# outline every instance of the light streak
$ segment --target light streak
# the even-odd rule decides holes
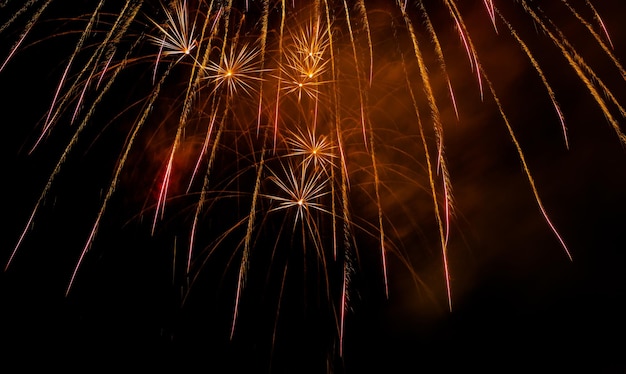
[[[439,3],[399,0],[382,5],[363,0],[259,1],[173,0],[164,3],[138,0],[116,5],[99,0],[80,16],[68,17],[58,36],[75,36],[52,87],[42,87],[50,97],[29,153],[38,152],[62,123],[73,126],[7,260],[5,271],[15,260],[61,172],[80,142],[95,141],[88,136],[108,130],[90,128],[101,119],[111,127],[125,121],[123,142],[86,239],[78,253],[65,294],[69,294],[90,260],[90,252],[120,184],[134,184],[125,177],[134,160],[147,160],[151,167],[138,171],[142,179],[156,181],[154,190],[147,191],[153,236],[177,210],[169,205],[178,199],[192,202],[182,244],[176,241],[172,270],[174,283],[180,281],[186,298],[209,258],[222,250],[229,254],[224,269],[234,272],[230,340],[235,338],[256,256],[271,256],[268,278],[275,272],[280,283],[271,340],[275,345],[293,270],[321,278],[316,282],[334,319],[338,355],[342,356],[356,272],[363,253],[374,252],[385,297],[389,299],[394,258],[417,279],[419,275],[412,267],[411,251],[421,251],[409,238],[417,228],[418,195],[426,194],[437,243],[436,265],[442,268],[446,305],[452,311],[454,283],[453,254],[456,201],[448,142],[448,126],[464,122],[461,85],[467,81],[476,86],[483,102],[491,99],[512,143],[542,218],[570,260],[573,255],[549,214],[515,128],[492,72],[486,65],[480,38],[486,31],[499,40],[511,40],[554,109],[567,149],[571,147],[557,81],[552,80],[544,57],[514,20],[531,23],[541,32],[536,36],[557,52],[624,145],[626,140],[621,121],[626,115],[619,89],[626,76],[607,26],[591,0],[579,6],[564,0],[554,3],[568,23],[579,26],[615,71],[601,72],[565,34],[560,19],[551,18],[532,2],[520,0],[503,12],[493,0],[483,0],[478,27],[460,0],[445,0]],[[10,75],[23,49],[40,46],[48,40],[32,40],[53,0],[20,4],[0,3],[3,10],[13,5],[15,12],[3,14],[0,33],[10,35],[0,73]],[[47,63],[44,56],[28,74],[41,74]],[[301,267],[293,265],[293,251],[305,259]],[[126,107],[106,107],[122,96]],[[397,170],[418,173],[424,180],[405,175]],[[452,60],[455,49],[466,59]],[[407,191],[395,191],[401,179]]]

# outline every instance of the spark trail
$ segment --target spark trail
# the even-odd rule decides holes
[[[566,126],[567,110],[559,101],[564,89],[550,74],[546,51],[536,47],[538,39],[561,58],[563,67],[569,68],[622,144],[626,144],[623,128],[625,71],[619,59],[619,48],[601,15],[607,9],[590,0],[553,2],[559,16],[552,17],[533,2],[522,0],[505,6],[490,0],[477,1],[480,12],[459,1],[286,0],[142,0],[113,4],[103,0],[64,11],[60,1],[28,1],[24,3],[0,2],[0,35],[7,37],[0,73],[7,74],[24,62],[21,53],[58,41],[71,47],[52,86],[37,87],[49,94],[34,139],[29,139],[29,156],[45,150],[47,142],[60,141],[53,135],[71,128],[6,262],[5,271],[18,260],[36,218],[78,144],[93,144],[102,134],[116,132],[123,142],[100,198],[85,244],[78,250],[66,291],[66,296],[96,258],[90,254],[120,186],[144,186],[145,202],[138,215],[150,214],[149,232],[155,237],[179,216],[184,229],[174,228],[172,279],[182,291],[182,305],[213,260],[226,259],[220,266],[233,294],[228,307],[231,341],[252,312],[245,307],[264,278],[274,311],[270,341],[276,347],[292,298],[311,308],[321,309],[324,321],[332,326],[335,353],[342,357],[359,276],[380,280],[382,299],[391,298],[390,283],[400,263],[419,287],[427,287],[413,267],[415,259],[427,257],[440,269],[441,304],[453,311],[457,212],[454,166],[459,160],[450,157],[450,135],[469,122],[465,102],[480,101],[506,131],[524,176],[544,222],[571,261],[574,256],[550,215],[518,133],[507,108],[525,102],[508,102],[486,57],[490,53],[479,38],[487,34],[518,49],[521,61],[553,110],[567,149],[574,147]],[[564,34],[572,27],[579,27],[607,62],[599,67]],[[422,225],[432,225],[436,256],[417,237]],[[28,63],[28,74],[39,74],[48,68],[45,55]],[[468,85],[477,89],[476,98],[458,94]],[[540,33],[530,34],[520,23],[534,25]],[[56,23],[51,14],[68,14]]]

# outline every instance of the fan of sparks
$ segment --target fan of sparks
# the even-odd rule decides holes
[[[74,130],[53,169],[8,260],[7,267],[19,259],[20,248],[68,158],[97,117],[105,115],[100,107],[107,97],[131,85],[145,88],[145,92],[119,111],[135,113],[102,197],[68,282],[68,294],[88,264],[90,251],[116,190],[141,157],[159,165],[144,180],[155,180],[141,215],[149,216],[153,233],[182,197],[191,202],[186,233],[177,233],[186,249],[175,254],[177,276],[189,291],[205,265],[217,252],[230,253],[229,267],[237,273],[233,296],[231,337],[235,330],[255,257],[272,257],[268,270],[284,281],[290,267],[311,269],[335,316],[337,337],[341,343],[351,292],[351,278],[358,269],[359,253],[377,251],[380,264],[380,280],[388,293],[388,259],[391,254],[411,268],[410,252],[421,250],[408,240],[405,227],[417,210],[427,211],[436,227],[439,256],[449,308],[453,303],[448,243],[455,215],[452,179],[446,156],[446,122],[463,122],[444,44],[452,33],[466,59],[461,64],[483,100],[492,102],[511,139],[541,215],[570,259],[569,250],[545,209],[522,148],[493,81],[485,67],[464,10],[457,0],[428,1],[300,0],[174,0],[162,3],[137,0],[114,6],[99,0],[65,22],[57,37],[72,38],[73,51],[67,57],[30,152],[36,152],[58,127],[70,124]],[[626,140],[617,119],[626,113],[619,100],[570,42],[557,24],[532,1],[520,0],[500,10],[494,0],[474,3],[482,8],[483,27],[517,45],[554,108],[553,117],[568,147],[565,116],[538,54],[520,35],[513,21],[522,19],[539,30],[534,36],[548,41],[583,84],[623,144]],[[0,13],[9,14],[0,30],[13,40],[0,66],[1,71],[9,74],[13,61],[32,39],[44,17],[57,3],[51,0],[33,0],[20,4],[7,0],[0,2]],[[623,83],[626,73],[615,56],[609,33],[592,1],[561,1],[556,4],[565,17],[575,20],[603,50]],[[146,146],[158,134],[168,134],[156,145]],[[300,263],[289,254],[299,250]]]

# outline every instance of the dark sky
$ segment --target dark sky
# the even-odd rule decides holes
[[[122,185],[84,267],[71,294],[63,296],[77,256],[87,237],[118,153],[104,152],[120,133],[110,132],[86,142],[75,152],[83,156],[63,168],[12,266],[0,275],[2,360],[26,367],[97,369],[103,365],[115,369],[130,366],[143,371],[168,367],[177,372],[241,372],[318,373],[332,366],[337,373],[386,372],[566,372],[623,373],[626,368],[625,326],[626,248],[626,152],[605,117],[562,57],[546,50],[543,63],[556,91],[569,128],[569,149],[565,148],[549,99],[533,71],[502,24],[497,35],[487,26],[476,32],[476,44],[524,149],[545,208],[569,247],[571,262],[540,213],[505,127],[489,96],[481,103],[463,51],[456,37],[454,47],[445,47],[463,119],[447,129],[447,154],[457,207],[449,253],[452,278],[452,311],[448,311],[436,244],[428,249],[429,256],[416,256],[415,268],[424,284],[416,286],[401,261],[389,256],[389,298],[385,297],[379,269],[372,265],[354,277],[358,285],[346,325],[343,358],[335,358],[334,330],[328,327],[329,316],[314,307],[304,308],[295,301],[284,305],[274,347],[270,344],[276,308],[258,308],[258,315],[245,313],[232,342],[228,339],[234,290],[218,275],[210,274],[185,307],[180,308],[178,285],[171,285],[173,236],[165,230],[150,236],[148,213],[143,222],[124,209],[143,191]],[[45,41],[17,54],[0,74],[2,125],[5,136],[2,149],[4,214],[1,254],[7,260],[65,143],[48,142],[32,155],[26,154],[38,121],[48,108],[64,58],[72,45],[46,46]],[[571,40],[624,106],[626,83],[588,36]],[[614,0],[597,6],[610,31],[616,56],[622,62],[626,56],[626,32],[622,26],[626,6]],[[2,62],[16,36],[15,27],[2,32]],[[479,22],[484,9],[468,10],[468,23]],[[585,35],[574,20],[563,24],[574,35]],[[75,130],[75,125],[58,127],[63,140]],[[537,32],[535,48],[547,48],[545,36]],[[437,236],[425,228],[425,243],[436,243]],[[625,119],[612,109],[623,129]],[[257,307],[254,296],[247,306]],[[533,31],[533,24],[519,26]],[[587,10],[581,0],[575,6]]]

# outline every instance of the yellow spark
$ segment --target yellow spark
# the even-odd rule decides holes
[[[239,91],[248,94],[255,89],[253,83],[263,81],[261,74],[269,69],[260,69],[259,50],[251,47],[247,43],[236,50],[236,46],[231,46],[230,52],[221,54],[221,59],[218,63],[214,61],[209,61],[205,69],[209,73],[204,77],[214,84],[214,91],[225,85],[228,94],[232,97]]]

